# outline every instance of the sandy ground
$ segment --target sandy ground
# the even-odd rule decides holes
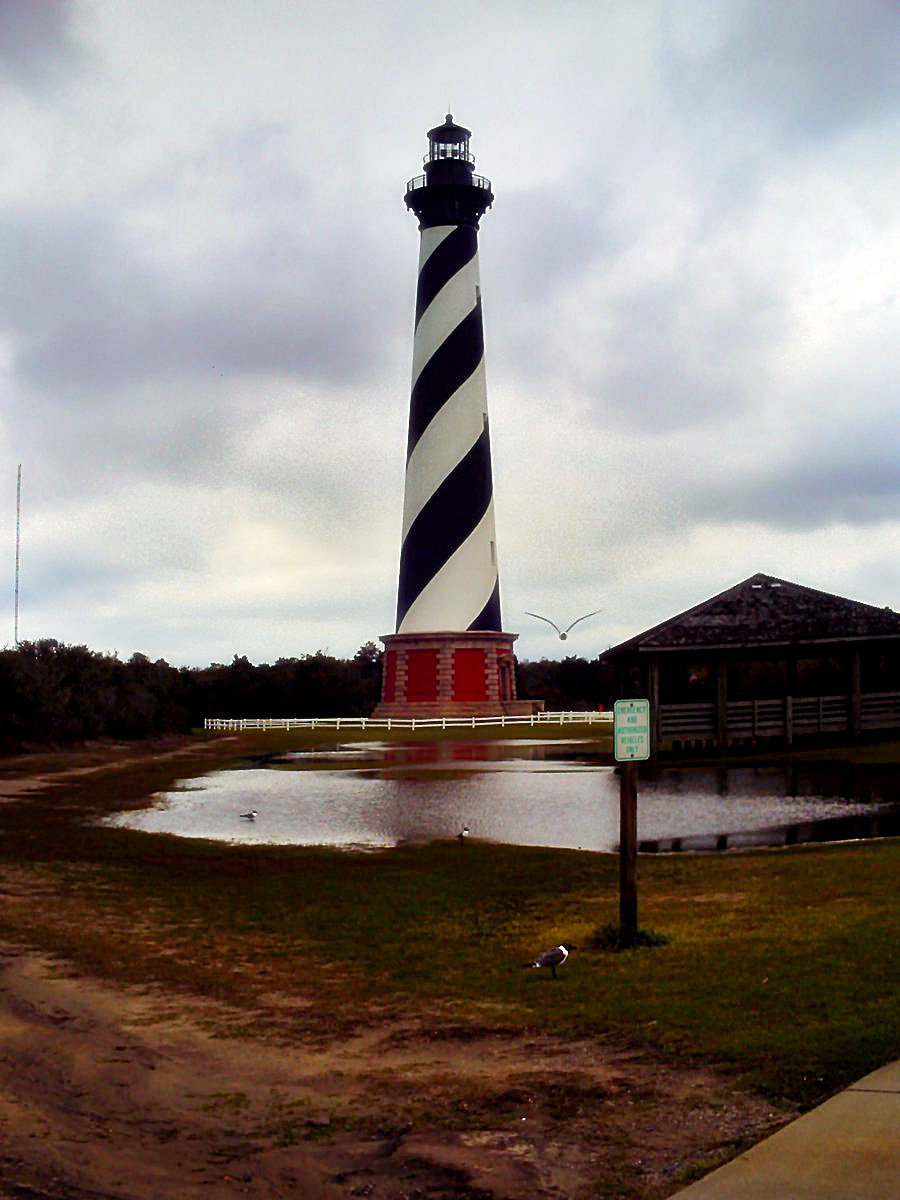
[[[674,1069],[640,1052],[596,1039],[557,1039],[545,1034],[364,1016],[352,1037],[297,1020],[297,1033],[248,1026],[246,1015],[216,1003],[102,982],[21,946],[0,943],[0,1200],[186,1200],[225,1197],[493,1198],[497,1200],[605,1197],[660,1199],[677,1190],[686,1168],[763,1137],[789,1117],[737,1088],[731,1078],[708,1068]],[[0,875],[0,890],[18,887],[12,869]]]

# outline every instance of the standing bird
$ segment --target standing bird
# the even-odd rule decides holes
[[[602,609],[598,609],[593,611],[578,618],[574,621],[563,631],[550,619],[535,613],[526,611],[526,614],[546,622],[550,624],[557,632],[560,640],[566,640],[569,632],[576,624],[602,611]]]
[[[576,948],[573,944],[564,942],[557,946],[542,953],[532,961],[522,964],[523,969],[532,969],[550,968],[553,980],[557,979],[556,968],[564,964],[568,957],[570,952]]]

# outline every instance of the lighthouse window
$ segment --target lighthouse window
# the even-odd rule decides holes
[[[433,145],[432,156],[433,159],[443,159],[447,158],[468,160],[468,154],[464,143],[437,143]]]

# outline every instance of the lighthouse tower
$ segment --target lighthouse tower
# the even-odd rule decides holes
[[[396,631],[383,637],[385,652],[382,697],[377,716],[491,715],[520,710],[515,700],[514,635],[502,632],[487,403],[477,237],[480,219],[493,202],[490,180],[474,173],[474,160],[469,150],[470,131],[454,123],[450,113],[443,124],[429,131],[423,174],[408,182],[404,203],[418,218],[421,231]]]

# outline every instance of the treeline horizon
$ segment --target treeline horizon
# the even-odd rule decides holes
[[[230,664],[213,663],[206,667],[173,667],[163,658],[154,661],[138,651],[125,661],[116,655],[47,638],[0,650],[0,754],[102,739],[133,740],[168,734],[186,734],[203,726],[205,718],[369,716],[380,698],[383,651],[372,641],[365,643],[351,659],[340,659],[322,651],[256,665],[237,653]],[[609,706],[613,689],[608,665],[572,656],[561,659],[516,662],[517,689],[520,699],[542,699],[549,711],[583,711]]]

